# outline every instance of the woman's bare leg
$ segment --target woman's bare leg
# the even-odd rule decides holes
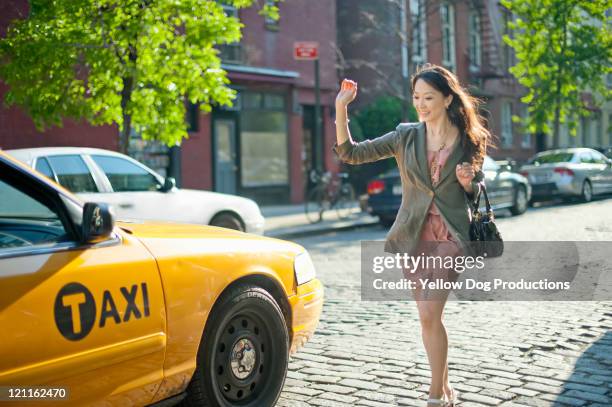
[[[447,360],[445,365],[443,381],[443,392],[449,399],[451,396],[451,387],[449,382],[448,369],[448,360]]]
[[[429,394],[429,398],[441,398],[443,394],[449,395],[447,358],[448,348],[448,340],[446,330],[442,321],[442,316],[447,297],[449,293],[441,291],[434,292],[435,299],[426,299],[428,294],[431,296],[432,292],[427,293],[419,287],[414,292],[422,330],[422,338],[424,346],[426,350],[431,371],[431,382]]]

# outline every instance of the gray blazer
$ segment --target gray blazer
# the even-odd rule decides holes
[[[456,143],[454,148],[441,171],[439,183],[434,187],[431,182],[426,149],[426,126],[424,122],[416,123],[400,123],[395,130],[375,139],[356,142],[348,140],[340,145],[335,144],[333,149],[342,161],[354,165],[371,162],[394,156],[398,165],[402,188],[402,202],[395,221],[387,235],[384,250],[390,253],[412,253],[419,241],[422,229],[431,203],[435,203],[450,232],[467,254],[472,252],[463,242],[469,242],[469,230],[470,216],[469,199],[473,199],[480,188],[478,183],[482,178],[482,172],[478,173],[472,184],[475,193],[469,198],[458,181],[455,171],[456,165],[464,161],[468,161],[460,142]]]

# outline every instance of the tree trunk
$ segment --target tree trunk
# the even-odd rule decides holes
[[[119,147],[122,154],[128,154],[128,150],[131,130],[131,114],[129,114],[127,110],[127,106],[131,98],[133,82],[133,77],[127,77],[123,79],[123,89],[121,95],[121,105],[123,121],[123,125],[122,130],[120,136],[120,143]]]
[[[542,132],[536,132],[535,135],[535,145],[536,153],[546,150],[546,145],[545,141],[546,133]]]
[[[560,134],[559,136],[560,128],[560,97],[559,93],[557,93],[557,96],[555,104],[554,129],[553,127],[553,147],[558,149],[560,141]],[[558,84],[557,92],[560,92]],[[559,78],[556,82],[560,82]]]
[[[124,122],[123,128],[120,134],[120,140],[119,151],[123,154],[128,155],[129,144],[131,128],[131,116],[128,114],[123,114],[123,124]]]
[[[561,97],[562,99],[561,90],[561,79],[565,69],[565,51],[567,47],[567,25],[568,15],[572,12],[571,8],[567,10],[562,10],[563,32],[561,48],[561,56],[558,68],[558,74],[556,82],[556,91],[555,110],[553,136],[553,147],[558,149],[560,142],[560,121]]]
[[[128,151],[131,131],[131,115],[128,111],[128,105],[131,99],[131,96],[133,92],[134,80],[134,76],[126,76],[122,78],[123,84],[123,88],[121,94],[121,105],[123,121],[123,125],[120,137],[120,152],[127,155]],[[130,66],[134,67],[137,60],[137,56],[136,47],[129,45],[128,57]]]

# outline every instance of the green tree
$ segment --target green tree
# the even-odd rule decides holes
[[[231,105],[235,92],[226,86],[229,82],[215,46],[240,40],[242,25],[238,19],[225,13],[219,0],[32,0],[29,17],[12,23],[5,38],[0,41],[0,76],[9,86],[5,102],[9,105],[18,105],[26,111],[39,129],[54,125],[61,125],[63,118],[85,119],[94,125],[117,123],[120,133],[120,150],[126,153],[132,128],[145,139],[158,140],[171,146],[186,137],[185,106],[187,100],[199,104],[202,110],[210,112],[212,104]],[[251,7],[258,0],[223,0],[222,3],[239,8]],[[278,19],[278,8],[265,2],[259,14]]]
[[[611,72],[612,38],[610,31],[611,18],[605,15],[610,3],[604,0],[502,0],[502,4],[516,15],[515,21],[509,23],[509,28],[514,31],[512,39],[509,35],[504,36],[504,41],[515,50],[518,63],[509,70],[529,91],[521,100],[528,104],[528,116],[522,121],[527,131],[534,134],[553,133],[553,145],[558,147],[560,124],[566,123],[572,135],[576,134],[578,117],[588,115],[588,110],[582,105],[581,92],[591,92],[596,104],[602,104],[604,100],[609,100],[612,94],[605,84],[606,75]],[[515,116],[515,121],[522,120]],[[553,123],[552,130],[549,123]]]
[[[374,138],[394,130],[397,125],[402,121],[402,101],[400,98],[388,96],[378,98],[372,103],[361,109],[356,115],[356,119],[359,123],[363,134],[366,138]],[[408,114],[409,121],[414,122],[418,121],[418,117],[413,106],[411,104]]]

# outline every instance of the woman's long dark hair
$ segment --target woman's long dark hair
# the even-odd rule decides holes
[[[482,101],[472,96],[462,87],[454,74],[443,67],[428,63],[419,68],[412,78],[412,89],[414,89],[417,80],[421,79],[442,93],[446,97],[452,94],[453,98],[447,112],[451,123],[458,127],[462,136],[461,142],[465,152],[477,170],[481,169],[486,152],[487,144],[491,144],[491,135],[485,126],[485,120],[478,112],[478,107]]]

